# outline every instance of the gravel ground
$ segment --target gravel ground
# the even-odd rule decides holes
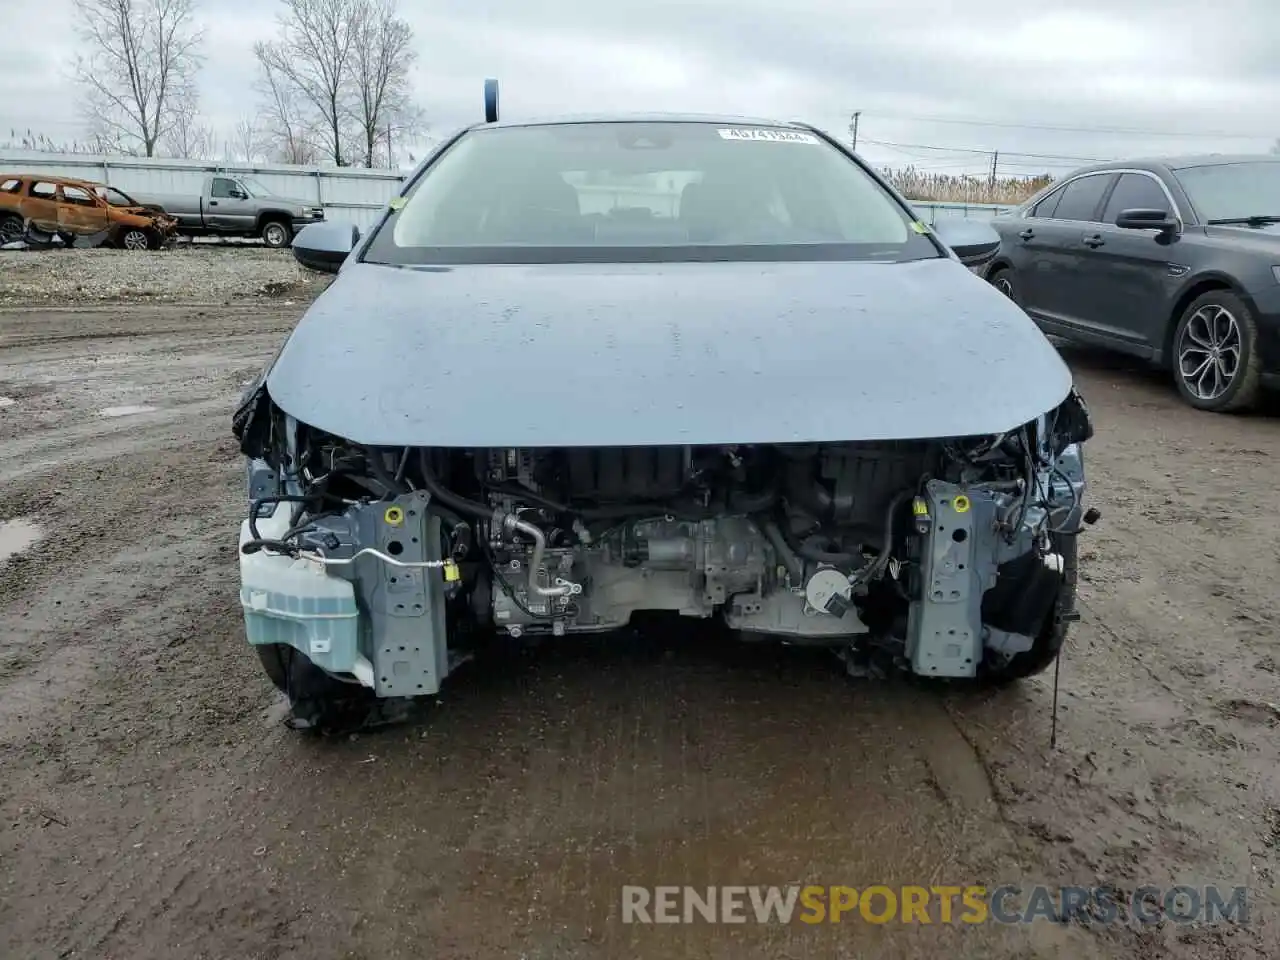
[[[567,643],[459,671],[425,721],[349,740],[316,743],[281,728],[283,705],[244,642],[236,594],[234,539],[244,494],[228,417],[235,395],[290,329],[302,306],[232,297],[232,305],[0,309],[0,445],[0,521],[0,547],[21,548],[0,569],[0,957],[356,960],[430,956],[462,958],[746,957],[1258,960],[1280,954],[1275,885],[1280,858],[1278,515],[1270,509],[1280,430],[1275,414],[1218,418],[1185,408],[1162,377],[1089,352],[1067,353],[1098,423],[1089,465],[1102,520],[1082,543],[1081,613],[1063,663],[1058,749],[1050,750],[1050,677],[995,694],[848,681],[828,658],[767,645],[731,645],[698,630]],[[1250,924],[955,926],[626,926],[618,919],[622,884],[1084,884],[1129,893],[1146,884],[1248,885]],[[258,259],[264,282],[289,274],[274,254]]]
[[[104,248],[21,252],[0,250],[0,304],[44,304],[56,306],[78,303],[127,302],[175,302],[220,303],[251,298],[309,299],[327,284],[329,278],[300,268],[289,250],[274,250],[238,244],[192,243],[181,242],[165,250],[140,252]]]

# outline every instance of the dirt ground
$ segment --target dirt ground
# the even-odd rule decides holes
[[[1083,542],[1082,612],[1063,662],[1057,750],[1050,750],[1051,675],[996,694],[847,680],[830,658],[765,646],[731,646],[695,631],[561,644],[499,663],[467,665],[421,723],[351,739],[314,742],[282,728],[283,706],[242,638],[233,541],[244,501],[229,423],[231,403],[294,322],[302,305],[263,300],[215,305],[0,309],[0,521],[0,552],[29,544],[0,564],[0,957],[387,960],[394,958],[810,957],[885,958],[1258,958],[1280,954],[1275,885],[1280,863],[1280,682],[1276,636],[1280,520],[1270,508],[1280,436],[1276,412],[1237,418],[1199,414],[1181,405],[1162,377],[1091,353],[1068,353],[1099,430],[1088,451],[1094,503],[1105,515]],[[874,926],[855,916],[838,925],[625,925],[619,917],[622,885],[793,884],[1081,884],[1120,892],[1175,883],[1249,887],[1249,923],[1149,927],[1085,924]]]
[[[303,269],[294,259],[289,249],[271,249],[235,241],[190,242],[183,240],[162,251],[132,252],[106,248],[41,251],[0,251],[0,305],[60,307],[69,304],[209,302],[227,304],[248,298],[267,298],[296,302],[310,299],[329,284],[330,277]]]

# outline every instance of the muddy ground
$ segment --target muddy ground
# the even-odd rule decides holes
[[[319,743],[283,729],[281,702],[241,637],[233,539],[243,504],[228,415],[234,398],[284,336],[302,306],[260,301],[233,305],[0,309],[0,398],[0,474],[0,518],[38,524],[40,539],[0,564],[0,956],[7,958],[177,958],[379,960],[401,957],[709,957],[1258,958],[1277,955],[1280,807],[1276,472],[1280,424],[1275,412],[1240,418],[1201,415],[1181,405],[1161,377],[1091,353],[1068,354],[1097,420],[1089,464],[1102,521],[1083,543],[1082,616],[1063,661],[1058,750],[1050,751],[1051,676],[996,694],[848,680],[826,656],[727,644],[699,632],[625,635],[462,669],[426,718],[408,728]],[[855,917],[839,925],[623,925],[619,915],[622,884],[1085,884],[1127,893],[1147,884],[1249,886],[1248,924],[1126,926],[875,926]],[[34,531],[11,525],[0,537],[15,546]]]

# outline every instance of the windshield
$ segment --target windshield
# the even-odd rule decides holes
[[[94,188],[97,195],[105,200],[110,206],[125,207],[131,207],[139,205],[134,200],[120,190],[110,187],[101,186]]]
[[[1259,160],[1208,165],[1174,170],[1174,174],[1187,194],[1201,220],[1241,219],[1258,216],[1280,216],[1280,160]]]
[[[244,187],[251,197],[268,197],[273,196],[271,191],[254,179],[248,178],[240,178],[240,182]]]
[[[917,259],[942,255],[889,193],[850,158],[814,134],[792,129],[757,127],[740,129],[692,122],[623,122],[480,128],[467,133],[429,167],[372,240],[365,260],[392,264],[488,262],[656,261],[715,259]]]

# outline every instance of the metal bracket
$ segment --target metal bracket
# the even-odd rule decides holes
[[[975,518],[990,515],[990,499],[971,497],[964,487],[932,479],[926,486],[926,496],[934,523],[922,549],[921,597],[911,604],[908,620],[907,654],[916,674],[952,677],[973,677],[981,660],[982,642],[980,631],[982,587],[981,574],[974,561],[980,527]]]
[[[401,697],[436,694],[448,670],[447,634],[443,577],[439,569],[417,569],[392,566],[372,557],[363,560],[360,572],[361,591],[372,621],[371,637],[374,690],[378,697]],[[440,519],[424,510],[430,497],[419,491],[393,500],[370,504],[363,512],[361,542],[375,544],[380,551],[407,563],[440,560]]]

